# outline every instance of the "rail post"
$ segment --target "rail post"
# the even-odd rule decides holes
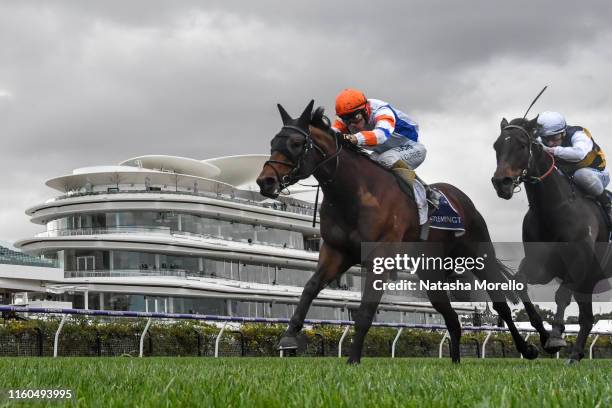
[[[140,338],[139,351],[139,357],[143,358],[144,340],[144,339],[152,321],[152,318],[149,318],[142,333]]]
[[[559,359],[560,357],[560,352],[559,350],[556,354],[556,358]],[[566,336],[566,335],[564,332],[561,337],[564,339]]]
[[[593,360],[593,349],[599,337],[599,334],[597,334],[593,340],[589,348],[589,359]]]
[[[526,343],[527,341],[531,335],[531,332],[528,332],[525,338]],[[523,359],[524,358],[522,354],[521,352],[520,359]]]
[[[441,340],[439,344],[439,356],[440,360],[442,358],[443,350],[443,345],[446,339],[449,338],[449,334],[448,330],[446,331],[445,331],[444,335]]]
[[[54,358],[57,357],[58,354],[59,336],[67,317],[66,313],[64,316],[63,314],[61,321],[55,334],[54,343],[54,350],[53,354]]]
[[[347,325],[345,328],[341,337],[338,344],[338,357],[342,357],[342,345],[345,338],[348,333],[350,326]]]
[[[487,335],[484,341],[483,340],[481,356],[482,359],[486,358],[486,346],[492,334],[492,331],[487,331]]]
[[[219,346],[222,334],[224,333],[227,323],[225,321],[221,329],[216,338],[215,345],[215,358],[218,358]]]
[[[395,356],[396,344],[403,331],[404,327],[400,328],[399,329],[393,341],[392,346],[391,354],[391,358],[395,358]]]

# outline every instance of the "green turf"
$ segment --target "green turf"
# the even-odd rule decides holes
[[[411,359],[365,358],[360,366],[346,366],[344,359],[328,358],[177,358],[125,358],[0,358],[0,389],[15,388],[69,388],[75,390],[77,399],[65,405],[92,406],[161,406],[284,407],[288,406],[311,407],[327,406],[331,407],[430,406],[480,406],[546,407],[551,406],[588,407],[612,407],[612,360],[585,360],[577,366],[566,367],[563,360],[466,359],[458,366],[452,365],[448,359]],[[16,406],[4,398],[0,406]],[[49,406],[63,406],[55,401]]]

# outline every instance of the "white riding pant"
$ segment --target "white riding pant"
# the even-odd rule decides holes
[[[412,169],[416,169],[425,159],[427,151],[424,145],[401,136],[392,135],[388,142],[381,145],[377,146],[371,156],[371,158],[380,163],[387,168],[391,168],[396,161],[402,160],[408,164]]]
[[[610,176],[607,168],[602,171],[592,168],[583,168],[576,171],[573,176],[575,182],[580,187],[589,195],[598,196],[604,192],[604,190],[610,181]]]

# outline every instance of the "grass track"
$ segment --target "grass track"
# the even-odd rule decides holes
[[[546,360],[526,361],[515,359],[466,359],[458,366],[453,366],[448,359],[411,359],[365,358],[359,367],[347,366],[342,358],[224,358],[217,360],[210,358],[2,358],[0,362],[0,389],[15,388],[71,388],[78,397],[65,406],[161,406],[284,407],[288,406],[311,407],[374,407],[388,406],[421,407],[425,406],[534,407],[560,406],[577,407],[612,407],[612,360],[583,361],[579,366],[565,367],[563,360]],[[41,406],[45,404],[14,403],[0,398],[0,406]],[[49,402],[48,406],[59,407],[63,403]]]

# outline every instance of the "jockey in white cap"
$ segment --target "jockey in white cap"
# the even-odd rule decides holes
[[[601,148],[597,145],[588,129],[578,126],[568,126],[564,117],[559,112],[547,112],[539,113],[537,120],[539,126],[537,135],[541,138],[545,150],[555,156],[559,163],[559,167],[571,175],[578,186],[587,194],[596,198],[608,215],[608,223],[612,226],[612,205],[605,189],[611,180],[606,164],[605,156]]]

